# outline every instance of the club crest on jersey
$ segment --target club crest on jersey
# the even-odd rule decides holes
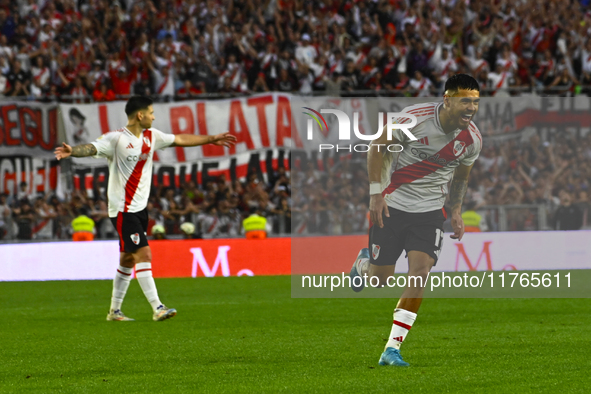
[[[372,244],[372,256],[374,260],[378,260],[377,259],[379,256],[380,250],[380,246],[378,245]]]
[[[462,141],[455,141],[454,147],[453,151],[455,156],[459,156],[463,151],[466,145],[466,143]]]
[[[144,137],[143,140],[146,146],[149,148],[151,147],[151,142],[149,138],[148,137]]]
[[[135,245],[138,245],[140,241],[140,238],[139,233],[134,233],[136,234],[131,234],[130,237],[132,241]]]

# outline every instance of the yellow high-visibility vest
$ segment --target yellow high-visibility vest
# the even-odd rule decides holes
[[[74,232],[93,232],[95,225],[94,221],[92,219],[85,215],[81,215],[77,217],[72,221],[72,227]]]
[[[462,213],[462,218],[464,222],[465,227],[480,227],[480,223],[482,219],[481,215],[474,211],[464,211],[466,212]]]
[[[253,214],[243,220],[243,225],[245,232],[254,231],[259,230],[266,231],[266,226],[267,220],[266,218],[256,214]]]

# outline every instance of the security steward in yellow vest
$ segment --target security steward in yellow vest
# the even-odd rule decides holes
[[[470,203],[466,204],[466,211],[462,213],[462,219],[464,223],[465,228],[465,232],[481,232],[481,227],[482,216],[477,213],[474,209],[476,205],[475,201]]]
[[[73,229],[73,241],[90,241],[94,240],[94,233],[95,223],[91,218],[87,216],[88,212],[84,209],[79,210],[80,215],[73,220],[71,224]]]
[[[256,210],[253,210],[253,213],[248,217],[243,220],[243,226],[245,233],[247,239],[267,239],[267,234],[266,227],[267,221],[265,217],[259,215]]]

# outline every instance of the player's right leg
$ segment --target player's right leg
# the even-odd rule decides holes
[[[442,228],[445,217],[441,210],[417,214],[407,214],[404,219],[409,225],[406,232],[405,245],[408,255],[409,270],[407,278],[407,286],[400,299],[394,312],[392,329],[385,350],[380,359],[380,365],[386,365],[404,366],[409,365],[402,360],[399,351],[400,347],[408,334],[416,319],[419,308],[421,304],[429,273],[436,262],[441,249],[443,234]]]
[[[106,319],[109,321],[131,321],[135,320],[124,315],[120,309],[131,280],[135,263],[135,259],[133,255],[129,253],[120,253],[120,263],[113,281],[113,286],[110,309]]]
[[[160,302],[151,270],[151,261],[152,257],[146,235],[148,219],[147,210],[135,213],[125,213],[119,212],[117,217],[111,219],[119,235],[120,249],[120,265],[113,283],[113,290],[110,311],[106,320],[121,321],[128,321],[132,319],[122,317],[121,306],[130,282],[134,266],[136,269],[136,276],[144,294],[151,305],[154,313],[153,320],[160,321],[176,316],[176,310],[168,308]]]

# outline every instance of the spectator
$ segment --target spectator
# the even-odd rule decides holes
[[[34,239],[50,239],[54,238],[54,224],[53,220],[57,217],[57,214],[52,206],[48,204],[46,200],[42,197],[38,197],[35,203],[34,210],[37,218],[36,223],[33,229]]]
[[[95,228],[95,222],[89,217],[89,213],[88,209],[84,208],[80,208],[78,211],[79,215],[72,221],[72,241],[90,241],[94,240]]]
[[[581,228],[583,220],[583,215],[579,207],[572,203],[571,194],[564,190],[560,192],[560,205],[554,215],[554,230],[578,230]]]
[[[30,74],[26,71],[22,69],[20,60],[14,60],[11,70],[6,77],[10,88],[6,93],[7,96],[29,96],[30,80]]]
[[[73,87],[70,89],[69,94],[71,97],[73,103],[83,103],[87,102],[89,94],[88,90],[84,83],[83,79],[78,75],[74,80]]]
[[[151,232],[154,240],[163,240],[167,239],[165,231],[164,226],[156,224],[151,228]]]
[[[33,225],[35,220],[35,216],[30,204],[27,200],[20,200],[20,206],[13,209],[14,220],[18,226],[18,230],[16,238],[20,240],[31,240],[33,237]]]
[[[279,73],[279,77],[275,83],[274,90],[282,92],[292,92],[296,90],[296,86],[295,82],[289,74],[287,69],[282,68]]]
[[[304,33],[301,37],[301,42],[297,46],[295,50],[295,58],[298,62],[308,64],[306,65],[311,66],[318,55],[316,48],[309,42],[311,41],[309,33]]]
[[[194,99],[205,92],[203,88],[205,84],[201,83],[199,85],[201,89],[194,86],[189,79],[186,79],[182,88],[178,90],[176,95],[179,100],[185,100]]]
[[[96,102],[105,102],[112,101],[116,100],[116,96],[114,91],[108,87],[106,83],[102,82],[100,82],[98,87],[93,91],[93,100]]]
[[[409,88],[416,97],[428,97],[433,95],[433,90],[434,86],[429,78],[424,77],[421,71],[417,70],[414,74],[414,78],[409,81]]]
[[[137,67],[133,66],[129,73],[125,66],[122,65],[117,68],[117,70],[110,68],[109,73],[112,83],[114,93],[118,96],[122,96],[124,97],[130,95],[131,91],[131,84],[135,81],[137,74]]]
[[[10,207],[7,201],[9,196],[5,193],[0,194],[0,240],[5,239],[10,239],[12,235],[12,212]]]

